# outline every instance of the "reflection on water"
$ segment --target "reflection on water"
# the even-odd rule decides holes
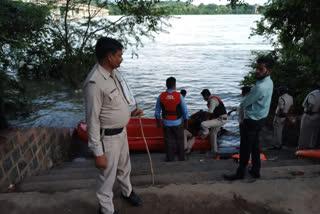
[[[208,88],[213,93],[217,94],[224,102],[227,109],[238,106],[240,99],[240,89],[239,82],[250,69],[247,66],[252,58],[251,51],[262,50],[268,50],[272,47],[260,37],[248,38],[255,21],[261,18],[257,15],[213,15],[211,16],[182,16],[171,21],[173,27],[168,29],[169,34],[162,33],[156,37],[155,42],[145,40],[145,46],[138,51],[139,58],[131,58],[131,53],[128,49],[124,55],[124,60],[119,70],[123,73],[134,93],[140,108],[144,109],[145,117],[153,117],[157,97],[165,88],[165,80],[170,76],[174,76],[177,80],[177,90],[187,89],[186,101],[190,114],[201,109],[206,109],[206,102],[202,100],[200,93],[204,88]],[[51,84],[47,82],[39,83],[31,83],[30,92],[34,97],[35,110],[29,118],[22,118],[11,123],[23,126],[56,126],[75,127],[78,122],[84,119],[84,106],[81,92],[70,91],[62,85]],[[229,132],[222,139],[225,145],[234,145],[239,141],[238,124],[236,116],[230,116],[225,127]]]

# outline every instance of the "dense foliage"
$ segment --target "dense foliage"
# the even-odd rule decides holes
[[[211,4],[205,5],[202,3],[198,6],[191,4],[187,2],[175,1],[161,1],[158,6],[159,7],[165,8],[168,14],[173,15],[201,15],[199,14],[205,15],[212,14],[210,15],[217,14],[255,14],[256,12],[256,6],[254,5],[243,5],[233,8],[229,5],[221,5]],[[110,14],[115,15],[121,15],[121,11],[115,4],[111,4],[110,6],[109,4]]]
[[[107,19],[102,17],[98,17],[98,13],[103,8],[108,8],[109,1],[102,0],[67,0],[61,5],[55,4],[55,1],[45,1],[49,4],[41,4],[27,3],[19,1],[4,0],[0,5],[0,80],[0,120],[3,120],[4,115],[8,115],[9,110],[16,113],[21,105],[25,110],[29,109],[25,104],[24,90],[21,80],[34,79],[55,79],[64,81],[74,87],[80,87],[85,77],[95,62],[94,47],[96,41],[101,35],[114,37],[121,41],[126,47],[131,46],[134,54],[135,49],[143,45],[141,41],[143,37],[153,38],[155,34],[163,30],[163,27],[168,25],[167,21],[169,17],[164,9],[155,6],[159,2],[150,0],[132,1],[123,0],[117,1],[117,6],[123,15],[115,19]],[[92,5],[100,6],[93,12],[88,13],[81,19],[75,19],[70,14],[79,13],[78,4],[80,3],[89,9]],[[53,11],[60,12],[54,14]]]
[[[24,93],[25,91],[23,86],[19,80],[19,76],[14,75],[15,71],[19,70],[23,71],[26,67],[26,62],[30,62],[29,66],[31,66],[35,56],[40,55],[41,50],[43,47],[41,37],[45,35],[45,29],[44,27],[47,22],[46,18],[49,14],[49,7],[14,1],[3,1],[0,5],[0,62],[0,128],[5,122],[5,115],[12,113],[14,117],[17,110],[26,112],[28,108],[26,107],[27,101]]]
[[[270,0],[265,7],[264,17],[257,23],[257,27],[254,29],[253,34],[260,35],[265,37],[273,42],[274,51],[259,54],[267,54],[273,56],[277,61],[277,66],[273,69],[272,78],[276,88],[282,85],[287,86],[294,98],[296,110],[298,113],[302,111],[301,105],[305,97],[312,89],[312,83],[317,82],[320,84],[320,9],[320,1],[316,0]],[[243,80],[242,85],[254,83],[253,71]],[[276,101],[277,93],[274,97],[274,102]]]
[[[143,45],[141,41],[143,37],[153,38],[155,33],[161,32],[164,26],[168,25],[167,21],[168,17],[166,11],[156,6],[158,2],[149,0],[135,1],[136,0],[129,1],[125,0],[117,1],[117,6],[123,15],[116,18],[110,18],[107,16],[101,17],[99,14],[103,8],[108,8],[109,2],[102,0],[80,0],[74,1],[70,0],[66,0],[65,4],[61,5],[52,4],[51,6],[54,11],[58,8],[62,12],[58,16],[52,16],[47,28],[50,37],[46,38],[40,37],[47,42],[45,49],[49,56],[42,57],[38,64],[26,74],[30,76],[38,78],[50,78],[61,79],[67,82],[74,87],[80,87],[83,80],[95,62],[94,47],[96,41],[101,35],[114,37],[121,41],[127,47],[131,46],[134,52],[139,47]],[[80,12],[78,8],[79,4],[91,9],[96,5],[95,10],[86,14],[81,19],[77,19],[69,14]]]
[[[44,27],[47,21],[46,18],[49,14],[49,7],[15,1],[5,1],[0,4],[0,45],[1,49],[0,50],[1,70],[5,70],[9,67],[16,68],[19,64],[17,60],[20,60],[26,57],[26,55],[30,55],[36,54],[37,50],[35,46],[39,44],[40,36],[44,36]]]

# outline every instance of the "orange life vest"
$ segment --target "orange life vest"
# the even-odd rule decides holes
[[[167,120],[175,120],[179,119],[182,115],[181,102],[181,97],[179,92],[174,91],[173,93],[169,93],[166,91],[160,94],[160,100],[162,111],[162,117]]]
[[[213,114],[214,116],[212,117],[217,118],[220,116],[224,114],[227,114],[225,107],[221,99],[218,97],[214,95],[211,95],[208,100],[207,105],[208,109],[210,106],[210,100],[215,98],[219,101],[219,105],[214,109]]]

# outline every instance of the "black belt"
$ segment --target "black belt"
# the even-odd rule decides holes
[[[104,135],[106,136],[110,136],[120,134],[122,132],[123,128],[117,128],[115,129],[100,129],[100,133],[101,135],[103,130],[104,130]]]

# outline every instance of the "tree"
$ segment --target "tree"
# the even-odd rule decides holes
[[[65,0],[64,5],[56,4],[57,0],[42,0],[40,4],[26,3],[18,1],[3,0],[0,7],[0,77],[0,118],[3,113],[2,106],[12,103],[16,111],[20,106],[27,110],[25,104],[24,89],[21,83],[22,79],[53,79],[64,80],[75,87],[79,87],[95,61],[94,52],[94,46],[97,38],[103,35],[113,37],[120,40],[126,47],[132,46],[134,55],[136,49],[143,46],[142,37],[153,38],[158,33],[165,30],[164,27],[169,26],[169,6],[161,4],[159,0],[91,0]],[[112,8],[117,7],[116,14],[124,14],[115,20],[98,17],[99,12],[104,8]],[[70,14],[79,12],[79,3],[90,11],[94,6],[98,7],[91,11],[81,20],[72,19]],[[177,8],[177,12],[187,7],[188,13],[195,13],[195,7],[189,4]],[[52,15],[53,11],[61,11],[60,20]],[[239,0],[230,0],[231,4],[235,6]],[[172,1],[173,5],[179,1]],[[47,5],[41,4],[46,1]],[[8,74],[13,71],[13,75]]]
[[[160,1],[144,0],[119,0],[115,1],[122,15],[118,19],[114,20],[98,17],[99,12],[104,8],[108,8],[110,1],[100,0],[67,0],[61,5],[57,5],[55,0],[48,0],[46,5],[42,4],[26,3],[18,1],[5,1],[0,4],[0,57],[1,61],[0,66],[0,118],[8,113],[9,108],[2,108],[11,103],[15,108],[12,109],[13,113],[19,110],[18,106],[23,106],[25,111],[30,108],[25,107],[24,87],[23,89],[21,82],[22,79],[52,79],[63,80],[75,87],[79,87],[95,62],[94,47],[97,38],[101,36],[111,36],[121,41],[126,47],[131,46],[135,55],[135,49],[143,45],[142,40],[143,37],[153,38],[156,33],[163,31],[165,26],[168,26],[167,20],[170,19],[164,7],[156,7]],[[74,20],[70,14],[79,12],[79,5],[87,7],[88,14],[81,20]],[[61,11],[60,19],[53,15],[53,11]],[[93,5],[97,6],[92,11]],[[12,75],[8,74],[14,72]]]
[[[278,60],[277,66],[273,69],[272,78],[276,88],[282,85],[288,86],[292,95],[294,96],[295,106],[298,112],[302,111],[301,105],[305,97],[310,91],[314,81],[320,82],[320,25],[318,20],[320,20],[320,2],[316,0],[269,0],[268,4],[264,7],[265,12],[261,20],[257,22],[257,26],[253,31],[253,35],[261,35],[272,41],[275,50],[262,54],[267,54],[272,56]],[[244,80],[241,84],[249,84],[253,82],[253,73],[251,72]]]
[[[19,75],[25,78],[47,79],[52,78],[66,81],[74,87],[80,87],[82,82],[89,71],[95,60],[94,53],[94,46],[95,42],[101,35],[114,37],[121,41],[127,47],[133,47],[133,54],[135,54],[135,50],[143,45],[142,41],[143,37],[152,38],[159,32],[164,31],[164,27],[168,26],[169,12],[169,5],[162,5],[160,1],[146,0],[119,0],[115,1],[107,0],[66,0],[58,5],[56,0],[47,0],[47,8],[51,9],[51,14],[39,13],[40,17],[33,20],[45,20],[40,30],[32,31],[32,40],[24,40],[28,44],[28,48],[17,48],[14,54],[15,57],[19,56],[25,60],[18,60],[11,65],[17,67],[19,61],[25,61],[24,66],[18,69]],[[100,12],[108,8],[116,8],[116,14],[122,14],[117,20],[111,20],[106,17],[98,17]],[[189,14],[195,13],[195,6],[177,1],[172,1],[172,4],[180,3],[177,9],[182,14],[184,10]],[[87,8],[88,14],[80,20],[73,19],[71,15],[79,12],[81,6]],[[53,10],[61,12],[59,19],[52,15]],[[38,10],[26,12],[29,14],[33,14]],[[230,0],[233,5],[237,3],[233,0]],[[37,5],[37,8],[44,8],[44,6]],[[221,8],[226,12],[226,7]],[[14,16],[14,13],[8,15]]]
[[[129,1],[125,0],[116,1],[117,6],[123,15],[122,15],[115,20],[111,20],[106,17],[99,17],[99,13],[104,9],[106,9],[111,5],[109,1],[101,0],[77,0],[79,1],[66,0],[64,4],[60,5],[51,5],[55,9],[59,8],[61,12],[59,20],[51,18],[51,22],[48,28],[51,35],[50,41],[52,49],[50,49],[50,58],[46,58],[46,63],[42,63],[37,69],[45,70],[48,74],[42,74],[58,79],[63,79],[75,87],[79,87],[95,62],[94,47],[96,40],[103,35],[113,37],[121,41],[125,47],[129,46],[133,48],[133,54],[135,54],[135,50],[143,45],[142,40],[143,37],[152,38],[159,32],[164,31],[164,27],[169,25],[167,21],[169,18],[164,8],[155,6],[160,3],[157,1],[143,0],[138,1],[134,0]],[[75,12],[79,6],[85,6],[88,12],[83,19],[79,20],[74,19],[70,14]]]
[[[39,35],[44,35],[44,27],[47,21],[46,18],[49,14],[49,7],[14,1],[3,1],[0,5],[0,63],[0,128],[6,126],[6,116],[10,113],[14,113],[18,110],[22,110],[27,111],[26,105],[27,101],[24,95],[24,89],[19,80],[14,74],[20,64],[31,60],[35,54],[34,52],[38,47],[39,41]]]

